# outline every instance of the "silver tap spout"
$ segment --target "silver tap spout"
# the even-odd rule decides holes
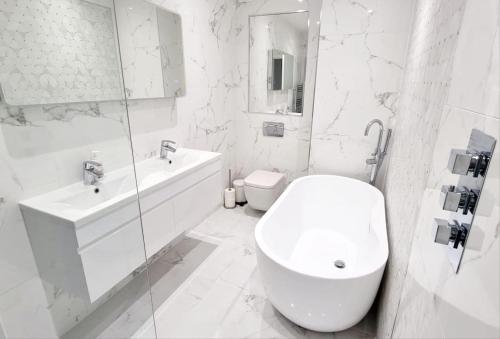
[[[84,185],[88,186],[89,185],[94,185],[98,183],[104,176],[104,169],[102,164],[98,162],[94,161],[85,161],[83,164],[83,181]]]
[[[379,170],[382,164],[388,149],[390,138],[391,138],[392,130],[388,128],[383,149],[382,148],[382,140],[384,133],[384,126],[382,121],[378,119],[372,119],[367,125],[365,129],[364,135],[368,137],[371,127],[375,124],[379,125],[378,139],[375,151],[371,153],[371,157],[366,160],[366,164],[372,166],[370,177],[370,184],[374,185]]]
[[[168,152],[170,152],[175,153],[177,150],[177,146],[175,141],[169,140],[162,140],[161,144],[160,153],[160,159],[168,159]]]
[[[376,123],[379,127],[378,142],[375,151],[370,155],[374,156],[380,153],[381,151],[381,146],[382,138],[384,130],[384,126],[382,121],[378,119],[372,119],[367,125],[365,129],[364,136],[368,136],[369,133],[371,128]]]

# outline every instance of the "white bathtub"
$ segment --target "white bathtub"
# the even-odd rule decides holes
[[[255,234],[259,269],[268,298],[277,310],[293,322],[307,329],[324,332],[339,331],[353,326],[365,316],[374,301],[383,273],[388,256],[388,246],[385,217],[384,197],[380,191],[364,182],[340,176],[317,175],[300,178],[294,181],[257,224]],[[339,268],[334,264],[338,260],[345,261],[345,268]]]

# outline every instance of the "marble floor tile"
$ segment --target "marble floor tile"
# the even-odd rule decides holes
[[[282,316],[268,301],[261,283],[257,266],[253,234],[255,226],[262,214],[245,207],[238,207],[232,210],[219,209],[192,231],[175,247],[170,251],[174,252],[186,242],[197,240],[199,246],[211,244],[213,250],[197,254],[193,253],[196,247],[185,253],[177,265],[188,265],[191,261],[201,263],[192,270],[188,268],[190,276],[177,285],[176,290],[161,303],[155,300],[155,319],[158,338],[374,338],[373,321],[366,319],[351,329],[337,333],[319,333],[306,330],[292,323]],[[141,333],[153,333],[149,329],[143,328]],[[205,255],[201,260],[198,255]],[[152,287],[155,292],[156,282]]]
[[[374,325],[373,316],[369,315],[361,323],[346,331],[335,333],[319,333],[306,330],[287,320],[268,301],[259,276],[253,235],[255,226],[262,214],[247,208],[238,207],[231,210],[220,208],[189,233],[177,240],[175,244],[149,265],[148,276],[144,270],[107,302],[67,334],[63,339],[84,338],[131,338],[136,339],[169,338],[353,338],[374,338]],[[151,296],[147,290],[146,278],[151,282]],[[151,298],[154,310],[154,322],[152,315]]]

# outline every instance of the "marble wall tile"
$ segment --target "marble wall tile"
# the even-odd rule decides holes
[[[285,0],[258,0],[246,2],[240,1],[233,18],[231,32],[228,38],[230,43],[234,48],[232,55],[231,77],[232,95],[232,111],[234,122],[234,148],[232,166],[236,177],[244,177],[257,169],[277,171],[287,174],[290,181],[297,177],[307,174],[308,166],[310,135],[312,117],[313,97],[307,89],[304,98],[304,116],[265,114],[248,113],[248,35],[248,16],[254,14],[264,14],[286,12],[308,9],[311,17],[311,21],[308,45],[314,45],[319,37],[318,22],[322,4],[322,0],[312,0],[300,2],[292,2]],[[263,136],[261,124],[265,121],[285,122],[285,136],[281,138]],[[316,74],[316,67],[308,67],[306,75],[305,88],[312,88]],[[315,63],[317,58],[317,50],[311,47],[308,51],[308,63]]]
[[[114,100],[119,100],[122,96],[122,85],[117,45],[116,44],[112,2],[62,0],[53,2],[37,0],[28,1],[24,0],[19,1],[9,0],[3,2],[0,11],[0,29],[3,35],[3,46],[0,56],[0,82],[6,97],[11,104],[22,105],[51,103]]]
[[[33,337],[36,330],[48,337],[61,335],[93,310],[64,294],[53,297],[39,280],[21,215],[17,207],[18,200],[80,180],[80,163],[93,149],[101,150],[108,170],[131,162],[128,126],[130,120],[135,161],[155,155],[162,139],[174,139],[182,146],[222,152],[226,169],[233,168],[238,176],[244,176],[258,168],[283,171],[291,179],[309,172],[342,174],[366,180],[369,172],[364,160],[375,145],[375,135],[363,137],[364,125],[375,116],[396,125],[385,189],[387,197],[391,256],[381,297],[383,305],[379,320],[379,337],[387,337],[393,332],[401,336],[456,336],[448,313],[473,321],[486,335],[498,328],[491,317],[498,313],[498,305],[481,301],[487,308],[474,318],[454,298],[465,285],[483,286],[485,292],[494,296],[496,279],[477,280],[474,276],[492,274],[485,271],[498,257],[498,208],[490,210],[475,230],[484,234],[484,247],[468,252],[462,277],[440,272],[448,263],[440,247],[429,246],[428,217],[433,216],[434,191],[445,179],[443,158],[449,146],[462,144],[457,140],[450,143],[454,122],[464,122],[460,127],[467,136],[471,124],[492,132],[498,122],[498,48],[498,22],[477,19],[494,12],[499,1],[487,0],[486,11],[469,0],[462,23],[464,1],[442,1],[418,0],[410,51],[405,55],[414,1],[358,1],[328,0],[324,2],[312,137],[311,160],[308,164],[311,117],[279,116],[247,113],[248,53],[248,14],[276,12],[284,7],[290,10],[303,8],[299,2],[258,0],[248,2],[224,0],[193,1],[155,0],[156,4],[180,14],[183,26],[186,72],[186,95],[175,99],[139,100],[130,102],[128,117],[120,102],[110,103],[9,109],[0,106],[0,172],[9,174],[0,178],[0,249],[0,270],[7,273],[0,283],[0,305],[10,306],[0,309],[0,322],[6,335]],[[285,138],[264,138],[261,131],[262,122],[269,119],[286,122]],[[487,182],[491,198],[482,201],[482,205],[499,205],[494,189],[498,184],[498,177]],[[238,286],[239,273],[236,268],[225,277]],[[26,296],[37,302],[13,305],[10,301]],[[34,325],[30,328],[18,323],[30,314]],[[472,42],[479,53],[467,53],[467,46]],[[471,293],[464,300],[477,307]],[[471,63],[482,69],[476,74],[470,68]],[[400,92],[406,58],[407,64],[403,87]],[[425,258],[437,254],[439,261]],[[430,314],[443,321],[440,326]],[[484,33],[477,40],[477,29]],[[474,90],[469,90],[467,83],[474,84]],[[459,29],[461,33],[455,57]],[[71,313],[61,312],[67,306]]]
[[[0,296],[13,299],[23,296],[34,296],[31,303],[22,303],[18,306],[0,310],[0,316],[5,333],[12,337],[36,337],[35,332],[47,337],[60,336],[77,324],[99,305],[89,305],[66,293],[39,281],[31,250],[17,202],[22,199],[64,186],[81,180],[81,162],[89,157],[92,150],[101,150],[106,171],[132,163],[128,125],[129,116],[135,157],[137,162],[158,152],[161,139],[175,139],[182,146],[222,152],[225,158],[225,166],[229,168],[232,134],[231,101],[233,74],[226,69],[223,60],[229,56],[229,48],[225,41],[226,34],[231,28],[231,14],[236,5],[232,1],[224,2],[214,0],[206,2],[166,1],[156,1],[157,4],[180,14],[182,18],[186,64],[186,95],[175,99],[137,100],[130,102],[128,116],[122,102],[20,107],[15,108],[0,106],[0,195],[3,199],[0,205],[0,270],[7,274],[1,278]],[[27,313],[31,315],[33,327],[24,326]]]
[[[162,139],[175,139],[182,146],[222,152],[226,168],[233,167],[241,177],[258,168],[287,172],[290,180],[308,172],[309,135],[312,117],[274,116],[247,113],[248,52],[247,47],[248,13],[266,13],[302,9],[304,4],[280,0],[241,2],[215,0],[206,2],[159,0],[153,2],[182,16],[186,70],[186,95],[175,99],[135,100],[128,104],[128,117],[121,102],[110,103],[24,107],[13,109],[2,106],[0,110],[2,129],[1,157],[3,170],[12,175],[2,178],[2,188],[8,188],[2,208],[2,240],[17,246],[2,246],[2,264],[11,277],[5,281],[4,291],[21,294],[36,294],[45,302],[26,305],[13,311],[31,312],[32,308],[43,310],[36,314],[52,320],[43,330],[52,331],[53,335],[61,335],[84,318],[94,309],[61,292],[56,293],[57,298],[52,297],[53,289],[41,284],[24,284],[31,279],[36,279],[37,275],[27,237],[17,205],[18,200],[66,185],[80,180],[80,163],[94,150],[102,151],[106,169],[111,170],[131,162],[127,121],[129,117],[136,162],[156,154]],[[286,123],[285,139],[264,138],[261,131],[262,121],[272,118]],[[31,336],[15,323],[16,332],[12,332],[9,322],[4,329],[18,336]],[[374,37],[373,50],[391,41],[380,42]],[[312,100],[306,100],[305,106],[312,106]],[[14,319],[15,312],[10,312],[10,320]],[[318,39],[318,35],[312,34],[310,39]],[[384,81],[376,75],[376,81]],[[314,72],[307,77],[316,77]]]
[[[3,330],[1,318],[0,319],[0,339],[6,339],[6,336]]]
[[[449,101],[450,105],[499,118],[500,114],[499,103],[500,79],[499,60],[499,23],[498,19],[499,1],[495,0],[488,0],[480,2],[469,2],[463,20],[459,42],[456,53],[454,69],[452,76],[453,82],[450,88]]]
[[[15,288],[4,293],[0,294],[0,311],[4,328],[4,332],[7,338],[56,338],[57,334],[50,312],[47,311],[47,301],[43,292],[40,279],[37,276],[24,282]]]
[[[499,213],[498,150],[494,156],[475,220],[459,273],[455,274],[448,260],[446,248],[434,243],[432,221],[434,217],[448,218],[448,213],[441,211],[439,203],[440,185],[457,183],[457,178],[446,169],[450,148],[465,148],[472,128],[480,129],[499,139],[500,123],[498,116],[498,1],[487,1],[483,3],[468,1],[418,1],[401,107],[396,125],[396,137],[387,177],[386,190],[392,254],[381,299],[378,326],[378,336],[403,338],[426,337],[498,337],[500,333],[499,264],[498,226],[500,221]]]
[[[165,96],[164,83],[162,67],[158,19],[156,10],[156,6],[148,2],[139,0],[122,0],[115,3],[115,8],[118,31],[118,36],[120,44],[120,53],[123,71],[123,75],[127,97],[131,99],[160,98]]]
[[[261,169],[281,172],[286,174],[289,181],[308,173],[308,164],[310,137],[310,129],[306,125],[308,118],[288,115],[281,115],[272,117],[267,114],[253,114],[244,113],[240,120],[236,121],[238,133],[235,142],[235,161],[234,165],[236,176],[243,177],[249,174],[254,170]],[[262,125],[264,121],[284,122],[285,126],[285,136],[281,138],[263,136],[262,129]]]
[[[420,337],[424,328],[427,337],[447,337],[456,338],[485,337],[497,337],[500,333],[500,268],[499,264],[500,248],[498,233],[500,222],[499,198],[499,154],[497,149],[491,162],[489,174],[485,184],[483,192],[459,273],[456,274],[449,263],[447,249],[433,242],[433,232],[432,221],[434,217],[448,218],[449,214],[441,210],[439,202],[440,187],[434,187],[430,179],[422,199],[419,216],[416,226],[408,268],[393,333],[393,337]],[[443,115],[434,153],[442,158],[448,158],[450,141],[457,132],[464,136],[461,141],[461,147],[467,143],[467,138],[472,128],[476,128],[496,137],[500,137],[500,120],[471,112],[460,108],[449,108]],[[447,184],[454,178],[444,178],[439,184]],[[431,319],[435,323],[429,326]],[[436,167],[442,166],[437,162]],[[417,290],[420,296],[415,295]]]
[[[181,25],[182,19],[178,14],[162,10],[157,12],[159,29],[159,47],[161,51],[162,70],[163,76],[163,82],[165,97],[169,98],[181,96],[185,95],[185,77],[183,41],[182,27]]]
[[[390,244],[390,255],[384,284],[381,291],[379,306],[383,312],[379,312],[378,337],[390,337],[407,268],[414,228],[419,212],[420,202],[430,170],[432,158],[432,152],[437,136],[441,114],[444,106],[453,64],[453,57],[463,11],[464,1],[443,2],[425,1],[418,1],[415,10],[415,15],[406,65],[405,74],[398,111],[395,121],[393,140],[385,183],[388,229]]]
[[[365,165],[365,160],[373,150],[376,144],[376,132],[366,137],[362,136],[366,125],[372,118],[378,118],[386,123],[396,115],[400,88],[402,79],[413,7],[413,1],[348,1],[328,0],[323,5],[318,68],[311,142],[311,156],[309,167],[310,173],[327,173],[350,176],[368,181],[371,167]]]
[[[101,150],[107,171],[133,163],[128,134],[123,128],[127,118],[122,105],[120,115],[115,109],[107,112],[106,108],[115,106],[69,105],[52,106],[7,108],[1,105],[0,111],[3,118],[0,130],[0,196],[3,201],[0,207],[1,212],[0,227],[0,270],[6,274],[2,276],[0,287],[1,305],[0,313],[3,319],[4,330],[9,337],[35,337],[39,335],[54,337],[61,334],[68,326],[68,321],[60,321],[61,316],[53,311],[62,308],[55,306],[48,301],[55,295],[59,296],[54,303],[70,299],[79,300],[61,291],[57,292],[57,287],[46,285],[39,278],[21,213],[17,204],[20,200],[52,190],[81,180],[81,164],[84,159],[89,159],[92,150]],[[70,311],[69,324],[89,306],[80,301],[76,306],[64,302],[64,316]],[[22,318],[29,315],[33,326],[24,326]],[[23,300],[24,296],[30,296],[29,300],[15,305],[11,302],[16,299]],[[105,135],[106,131],[99,128],[100,123],[108,128],[110,135]]]
[[[172,139],[178,141],[181,146],[224,153],[225,165],[227,169],[231,158],[233,133],[232,126],[233,116],[231,102],[235,86],[233,74],[227,67],[231,62],[233,49],[227,40],[233,26],[233,15],[237,5],[231,1],[218,1],[214,0],[205,2],[189,1],[155,0],[154,3],[180,15],[182,19],[186,77],[186,95],[173,99],[135,102],[130,105],[130,117],[134,146],[140,144],[145,147],[150,141],[156,151],[162,139]],[[149,139],[144,143],[141,138]]]

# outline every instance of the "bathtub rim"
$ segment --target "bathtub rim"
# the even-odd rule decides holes
[[[259,250],[267,257],[278,265],[297,274],[315,279],[328,280],[336,279],[341,280],[357,279],[374,274],[381,269],[384,270],[388,260],[389,254],[385,200],[383,193],[377,188],[363,181],[353,178],[336,175],[307,175],[294,180],[285,190],[271,207],[258,222],[254,231],[254,239]],[[382,204],[382,208],[384,213],[384,233],[383,231],[384,241],[380,243],[385,253],[383,253],[383,259],[380,264],[374,266],[372,269],[361,272],[358,274],[351,274],[346,276],[330,277],[323,275],[306,273],[288,265],[282,260],[273,254],[272,250],[267,246],[263,238],[263,226],[276,209],[280,206],[282,202],[286,197],[288,191],[289,191],[300,182],[313,178],[323,178],[335,178],[360,183],[366,186],[377,194]]]

